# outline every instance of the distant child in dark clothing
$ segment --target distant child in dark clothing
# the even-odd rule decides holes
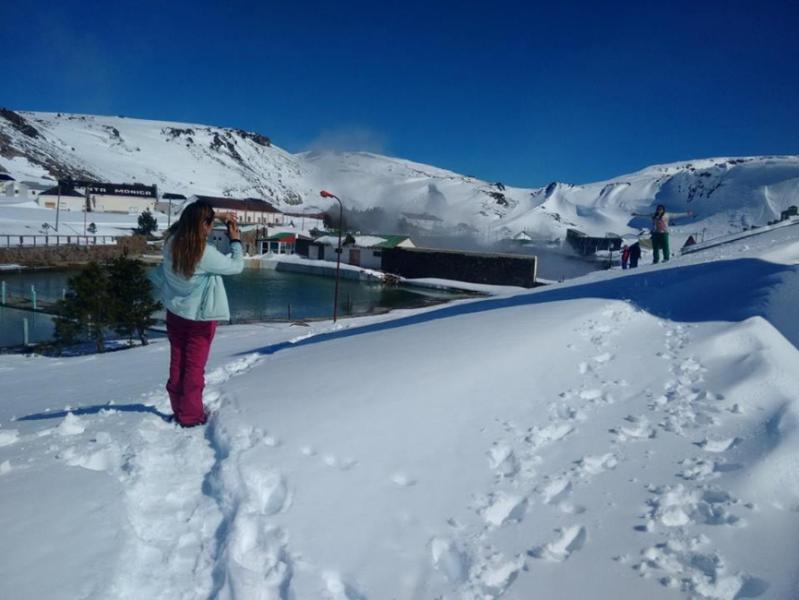
[[[636,242],[629,247],[629,268],[637,268],[638,264],[641,254],[641,250],[640,243],[636,241]]]

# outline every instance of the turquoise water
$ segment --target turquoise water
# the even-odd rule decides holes
[[[247,269],[242,274],[224,278],[231,309],[232,322],[275,320],[332,318],[335,280],[331,278],[263,270]],[[459,293],[406,287],[386,287],[379,284],[347,280],[340,280],[338,316],[365,314],[399,308],[418,307],[467,296]],[[8,297],[31,297],[30,287],[34,285],[38,300],[58,300],[67,286],[67,281],[77,270],[36,270],[38,271],[0,272],[0,280],[5,281]],[[0,307],[0,347],[22,344],[23,319],[27,318],[29,322],[30,342],[45,341],[52,337],[52,320],[46,315]]]

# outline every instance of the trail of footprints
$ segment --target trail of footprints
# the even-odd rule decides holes
[[[539,454],[548,447],[566,441],[589,416],[591,412],[615,404],[612,389],[623,389],[627,384],[624,380],[610,381],[603,378],[603,370],[616,358],[609,350],[609,340],[617,331],[620,324],[632,318],[633,308],[608,308],[601,321],[588,320],[577,332],[594,346],[597,354],[577,367],[583,381],[577,388],[565,390],[549,406],[549,419],[546,425],[521,428],[511,423],[500,423],[505,434],[488,448],[487,462],[494,475],[493,488],[486,493],[475,495],[470,507],[482,518],[482,531],[467,533],[454,526],[452,535],[434,539],[431,545],[433,565],[468,598],[485,598],[500,597],[507,591],[530,560],[566,561],[589,541],[589,532],[579,519],[586,508],[569,500],[576,486],[588,485],[594,477],[617,466],[619,459],[615,453],[607,450],[579,458],[567,471],[553,475],[539,474],[543,460]],[[493,546],[490,539],[492,531],[522,522],[530,506],[537,503],[548,505],[575,520],[544,535],[521,555],[507,556]],[[631,424],[630,432],[641,424]]]
[[[577,331],[595,347],[597,354],[577,366],[583,385],[562,392],[559,399],[551,403],[548,425],[521,429],[512,423],[502,423],[506,435],[489,447],[486,460],[495,477],[492,491],[476,495],[470,507],[482,517],[483,530],[470,535],[456,528],[451,535],[434,539],[431,546],[433,564],[450,582],[459,584],[469,598],[502,597],[531,559],[562,562],[590,542],[590,532],[579,517],[588,509],[569,500],[576,487],[589,485],[594,478],[617,467],[624,459],[624,444],[656,441],[659,435],[676,435],[689,439],[697,453],[682,460],[675,475],[682,482],[672,485],[645,485],[649,497],[645,511],[631,526],[644,535],[658,537],[657,541],[642,548],[638,562],[626,556],[613,559],[628,564],[642,576],[699,598],[731,600],[743,593],[755,597],[764,588],[756,578],[730,570],[705,534],[693,535],[690,527],[697,524],[740,527],[746,522],[741,513],[752,508],[710,483],[723,472],[735,468],[723,455],[739,442],[735,437],[709,434],[724,414],[740,414],[740,407],[703,388],[704,366],[694,357],[685,355],[689,327],[663,321],[665,349],[657,354],[668,363],[672,376],[662,393],[648,392],[648,414],[627,415],[611,431],[610,445],[595,454],[583,456],[563,472],[553,474],[537,473],[543,461],[538,454],[547,446],[566,440],[592,412],[615,403],[613,393],[630,385],[623,379],[608,381],[602,371],[615,359],[608,342],[620,325],[634,317],[634,308],[608,308],[602,315],[602,321],[589,320]],[[521,555],[505,556],[491,545],[489,538],[491,531],[521,522],[530,506],[536,503],[549,506],[574,518],[572,523],[551,531]]]
[[[644,576],[697,597],[730,600],[745,591],[749,597],[758,595],[759,579],[729,569],[706,535],[691,532],[692,524],[744,527],[746,511],[752,508],[711,483],[723,473],[737,467],[724,457],[739,442],[738,438],[708,433],[726,415],[741,414],[741,407],[702,387],[705,367],[694,357],[685,355],[689,327],[663,321],[665,348],[657,354],[668,363],[672,376],[662,391],[647,390],[648,415],[628,415],[610,430],[609,446],[582,457],[561,473],[540,473],[543,449],[568,439],[593,412],[615,405],[614,393],[623,393],[627,381],[606,379],[603,372],[615,359],[609,340],[636,313],[632,307],[609,307],[599,320],[588,320],[577,332],[596,349],[592,358],[576,365],[582,384],[562,392],[549,406],[549,423],[526,428],[503,422],[504,435],[487,449],[486,462],[494,476],[491,490],[475,495],[470,506],[480,518],[483,528],[475,532],[450,519],[448,534],[435,537],[429,543],[430,564],[466,598],[501,597],[531,560],[566,561],[589,542],[591,533],[580,518],[587,509],[570,501],[574,490],[620,464],[625,443],[650,443],[667,434],[690,439],[696,452],[676,465],[678,484],[647,485],[648,503],[632,527],[655,540],[642,548],[639,558],[613,557]],[[242,461],[253,448],[279,446],[280,439],[253,428],[230,430],[216,413],[205,430],[175,432],[172,424],[145,420],[129,447],[123,447],[104,432],[95,433],[87,450],[84,443],[60,448],[58,456],[69,465],[112,472],[124,482],[131,537],[123,553],[120,572],[111,591],[119,598],[144,589],[151,598],[166,597],[171,589],[194,589],[198,596],[245,597],[255,589],[277,598],[290,598],[294,565],[287,532],[270,524],[270,516],[290,509],[292,494],[288,480],[277,469],[262,471],[243,468]],[[533,540],[525,553],[509,557],[491,545],[491,532],[521,522],[531,505],[539,503],[571,517],[572,522]],[[205,401],[213,414],[228,401],[217,388],[221,383],[252,368],[260,359],[252,354],[208,373]],[[349,600],[366,597],[334,571],[319,571],[327,597]],[[357,467],[357,461],[306,445],[299,448],[301,455],[343,472]],[[79,439],[85,431],[85,421],[70,413],[58,427],[38,433],[40,437],[54,434],[61,440]],[[414,486],[415,479],[399,471],[388,476],[394,486]],[[20,439],[15,429],[0,431],[0,445],[12,445]],[[166,395],[159,393],[148,399],[168,413]],[[13,467],[0,464],[0,475]]]
[[[672,379],[668,381],[662,394],[650,393],[649,410],[658,417],[657,429],[665,434],[673,434],[692,441],[692,446],[701,452],[680,461],[676,477],[684,481],[671,485],[650,485],[646,487],[650,495],[645,513],[640,516],[643,523],[636,526],[636,530],[660,536],[660,541],[644,549],[638,562],[632,565],[642,576],[656,578],[662,585],[675,588],[697,597],[728,600],[742,596],[753,597],[761,595],[764,588],[761,581],[745,573],[737,572],[727,566],[722,556],[714,550],[709,536],[692,534],[691,526],[698,524],[740,527],[745,526],[745,512],[754,508],[752,504],[743,502],[711,483],[724,472],[738,468],[724,456],[740,442],[736,437],[713,433],[713,428],[722,424],[722,416],[740,414],[740,406],[726,401],[723,395],[708,390],[703,386],[705,368],[696,357],[685,356],[683,351],[688,339],[687,326],[665,326],[666,350],[660,356],[669,361]]]
[[[233,377],[248,371],[262,358],[254,353],[226,364],[207,373],[204,401],[210,417],[207,427],[185,430],[156,418],[145,418],[127,441],[116,439],[105,431],[91,431],[116,411],[112,403],[93,420],[70,413],[57,425],[26,437],[42,440],[44,450],[70,466],[107,472],[121,482],[124,496],[126,538],[107,597],[122,598],[173,598],[179,589],[183,597],[228,598],[292,598],[291,584],[296,562],[289,548],[289,533],[274,525],[273,516],[291,509],[292,492],[289,480],[276,468],[252,468],[245,464],[250,451],[279,446],[282,440],[268,433],[226,418],[237,411],[234,402],[221,391],[221,385]],[[354,587],[333,570],[319,570],[320,586],[330,598],[349,600],[364,598]],[[344,471],[357,467],[356,460],[304,446],[299,451],[310,460],[317,460],[328,468]],[[142,402],[168,415],[171,411],[165,392],[143,393]],[[0,429],[0,445],[11,445],[23,440],[16,429]],[[410,486],[416,482],[399,472],[391,477],[396,486]],[[17,466],[0,464],[0,476]]]

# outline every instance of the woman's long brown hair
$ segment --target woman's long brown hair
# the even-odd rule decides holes
[[[197,201],[185,207],[181,214],[180,219],[169,228],[166,239],[172,243],[172,270],[188,278],[194,274],[195,269],[203,254],[207,241],[205,226],[213,222],[214,216],[214,211],[210,204],[201,201]]]

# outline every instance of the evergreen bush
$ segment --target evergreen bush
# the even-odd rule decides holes
[[[134,334],[138,336],[143,346],[149,344],[146,332],[155,322],[151,315],[156,311],[161,308],[161,304],[152,298],[152,285],[147,277],[143,262],[123,255],[112,261],[108,267],[109,285],[109,294],[112,305],[112,328],[120,335],[128,338],[130,344],[132,344]]]
[[[108,266],[101,266],[94,262],[90,263],[68,281],[68,288],[64,299],[58,302],[55,323],[55,341],[60,347],[85,339],[94,341],[97,352],[104,352],[106,333],[110,329],[127,338],[132,345],[133,335],[137,335],[143,345],[148,344],[146,330],[155,323],[152,314],[162,306],[152,298],[152,287],[142,262],[123,255],[115,259]]]
[[[58,304],[58,316],[55,320],[55,340],[60,345],[75,343],[82,335],[94,341],[97,352],[103,352],[105,348],[105,331],[111,324],[111,305],[109,294],[109,281],[107,272],[95,262],[91,262],[76,275],[69,279],[66,295]]]
[[[144,210],[138,218],[138,227],[135,229],[135,233],[146,236],[150,235],[157,230],[157,221],[153,216],[149,210]]]

